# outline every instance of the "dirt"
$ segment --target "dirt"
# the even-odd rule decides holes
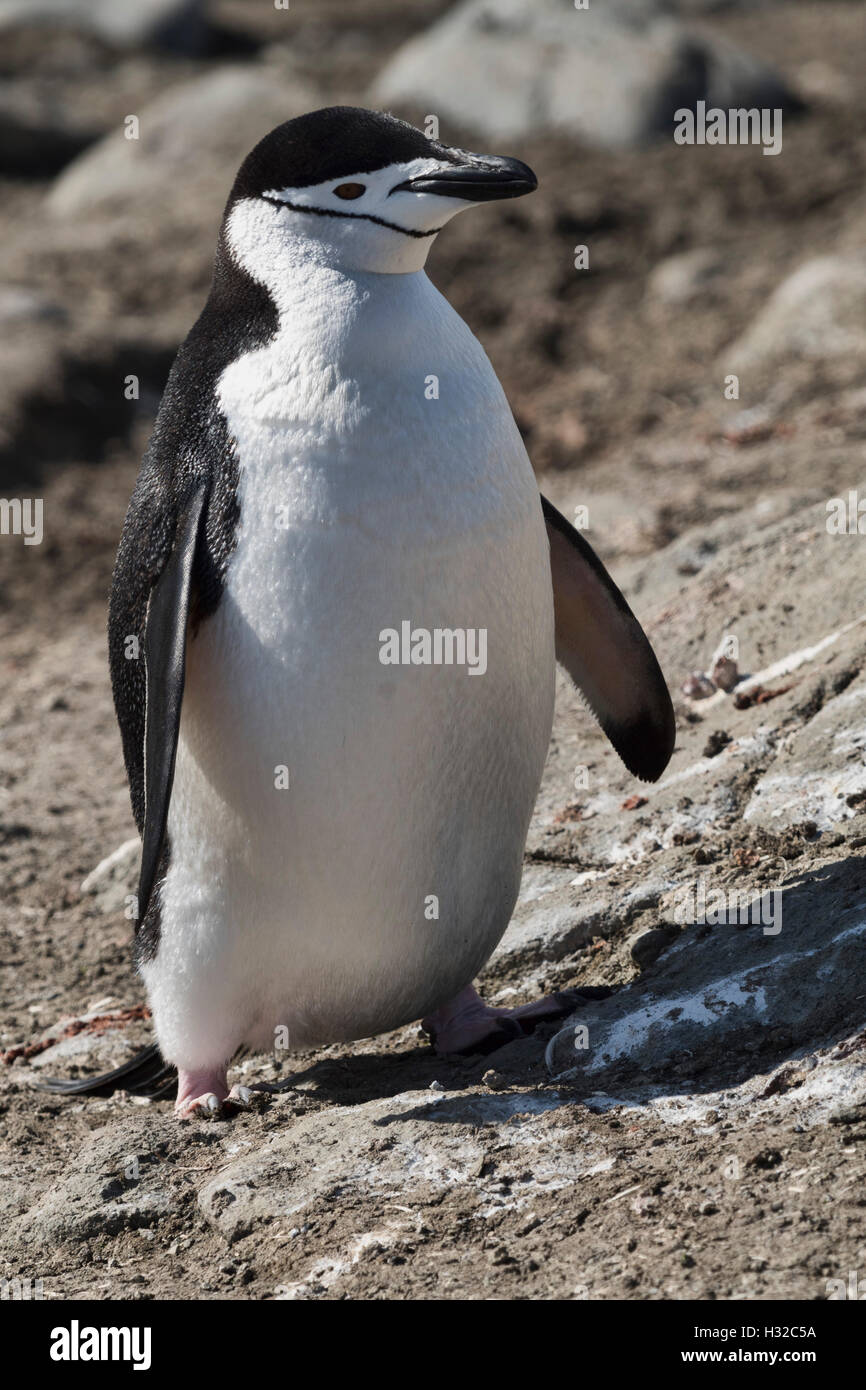
[[[786,274],[810,254],[857,252],[866,230],[866,106],[857,85],[866,60],[866,34],[857,5],[786,4],[784,24],[746,13],[719,17],[718,26],[796,80],[818,63],[844,89],[786,128],[783,155],[769,160],[753,149],[654,148],[605,155],[539,136],[517,152],[538,170],[541,190],[531,201],[458,219],[431,255],[431,276],[482,340],[506,389],[545,489],[562,508],[589,502],[590,537],[648,627],[677,700],[680,736],[673,774],[709,761],[697,781],[636,790],[563,682],[550,759],[529,841],[522,908],[481,983],[488,997],[514,1002],[553,987],[605,987],[586,1012],[606,1039],[650,999],[675,1003],[723,965],[759,972],[778,945],[759,931],[674,921],[671,893],[706,872],[717,885],[788,893],[782,949],[822,953],[794,981],[815,998],[761,1026],[733,1026],[719,1041],[612,1049],[594,1073],[552,1024],[484,1059],[439,1059],[415,1028],[347,1047],[242,1062],[241,1079],[285,1084],[233,1119],[176,1124],[168,1101],[53,1098],[32,1089],[38,1063],[68,1076],[119,1062],[150,1038],[121,898],[81,894],[82,879],[134,832],[108,683],[104,616],[115,545],[171,352],[202,300],[212,239],[136,262],[117,244],[92,255],[58,246],[42,264],[28,242],[48,181],[8,181],[0,209],[10,279],[32,281],[71,315],[50,337],[51,369],[15,402],[3,445],[3,494],[44,497],[46,538],[40,547],[0,540],[0,955],[1,1275],[42,1279],[46,1297],[144,1299],[826,1299],[830,1281],[866,1269],[866,1062],[860,937],[866,824],[859,781],[839,782],[838,805],[762,822],[755,789],[782,801],[824,768],[822,730],[862,688],[866,629],[853,629],[783,678],[772,665],[858,618],[866,567],[851,536],[832,547],[823,527],[824,500],[864,483],[864,360],[790,361],[770,377],[744,375],[738,402],[724,400],[725,354]],[[319,6],[293,59],[333,99],[357,100],[389,50],[442,7],[379,5]],[[148,54],[113,66],[86,56],[67,71],[59,38],[40,51],[42,68],[97,126],[177,79],[208,66]],[[693,702],[678,692],[733,624],[756,689]],[[678,306],[653,298],[648,279],[664,257],[711,246],[725,267],[698,298]],[[138,410],[121,403],[125,372],[142,375]],[[770,425],[754,430],[741,417],[771,395]],[[244,4],[220,6],[225,21],[256,29]],[[590,245],[590,272],[572,268],[577,243]],[[588,767],[589,788],[574,790],[574,765]],[[864,756],[858,743],[846,768],[860,777]],[[76,333],[76,306],[86,306],[87,334]]]

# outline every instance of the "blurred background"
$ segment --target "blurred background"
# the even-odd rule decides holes
[[[866,400],[860,391],[866,354],[865,18],[861,3],[737,0],[599,0],[584,12],[567,0],[400,0],[294,0],[286,10],[267,0],[0,0],[0,476],[5,493],[44,496],[49,524],[41,548],[2,547],[4,620],[28,622],[20,601],[49,604],[48,621],[103,604],[122,512],[173,355],[206,297],[220,211],[240,158],[275,123],[318,105],[344,102],[385,107],[418,122],[435,115],[444,141],[524,157],[540,174],[536,197],[456,221],[432,252],[429,273],[482,340],[506,388],[535,466],[561,505],[590,502],[596,542],[607,557],[648,554],[686,528],[772,494],[776,505],[848,484],[866,425]],[[701,99],[720,105],[784,109],[782,154],[766,157],[758,146],[678,146],[672,140],[673,110]],[[739,400],[724,398],[724,378],[739,373]],[[574,268],[577,246],[587,247],[588,268]]]

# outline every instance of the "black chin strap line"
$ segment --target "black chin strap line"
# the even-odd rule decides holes
[[[429,238],[437,235],[442,228],[438,227],[428,231],[424,231],[406,228],[375,215],[312,207],[295,204],[289,201],[262,194],[262,199],[279,208],[287,208],[295,212],[342,219],[364,220],[417,239]]]

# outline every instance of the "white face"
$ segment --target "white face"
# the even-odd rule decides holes
[[[452,164],[432,158],[419,158],[366,173],[297,188],[285,187],[266,190],[261,197],[245,198],[236,204],[228,220],[229,241],[238,259],[250,268],[252,261],[266,258],[272,277],[275,259],[286,263],[286,269],[307,259],[346,270],[385,273],[405,273],[422,269],[436,233],[459,211],[477,204],[465,198],[398,187],[408,180],[454,169]]]

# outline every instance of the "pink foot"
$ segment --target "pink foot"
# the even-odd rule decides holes
[[[495,1008],[484,1003],[473,986],[467,986],[455,998],[422,1021],[422,1027],[430,1036],[438,1053],[487,1054],[515,1039],[532,1033],[537,1024],[557,1019],[571,1014],[580,1003],[580,991],[561,991],[529,1004],[513,1008]]]
[[[200,1118],[218,1118],[222,1113],[223,1105],[229,1095],[226,1068],[218,1068],[189,1071],[178,1068],[178,1092],[175,1104],[175,1114],[179,1119]]]
[[[229,1091],[226,1073],[226,1067],[193,1071],[178,1068],[178,1093],[175,1105],[175,1115],[182,1120],[194,1118],[209,1119],[221,1118],[227,1111],[247,1110],[255,1106],[259,1108],[267,1104],[265,1093],[277,1089],[265,1083],[257,1084],[250,1087],[234,1084]]]

